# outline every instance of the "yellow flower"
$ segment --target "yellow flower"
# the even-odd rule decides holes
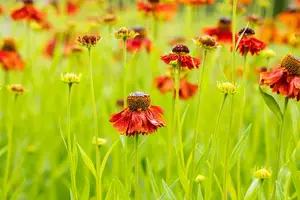
[[[115,32],[115,36],[117,39],[121,39],[126,40],[129,38],[133,38],[137,36],[139,34],[137,33],[133,30],[131,30],[125,27],[123,27],[121,28],[117,31]]]
[[[207,178],[205,176],[201,175],[197,175],[196,179],[195,177],[195,182],[197,183],[201,183],[200,182],[205,180]]]
[[[193,39],[193,40],[196,45],[201,47],[205,49],[206,50],[213,50],[217,48],[219,46],[214,37],[208,35],[205,35],[201,36],[197,38]]]
[[[82,74],[78,74],[78,75],[74,73],[68,73],[64,74],[61,74],[61,80],[65,83],[71,84],[75,83],[79,83],[81,79]]]
[[[20,84],[13,84],[8,86],[8,91],[17,95],[23,94],[25,92],[25,88]]]
[[[237,85],[235,84],[233,84],[229,82],[221,82],[223,83],[217,82],[217,86],[222,93],[227,94],[233,94],[235,93],[237,89]]]
[[[96,137],[93,138],[93,142],[94,146],[96,143],[98,146],[102,146],[106,144],[107,142],[107,140],[102,138],[97,138],[97,139],[96,141]]]
[[[254,172],[254,176],[259,179],[262,180],[270,178],[272,174],[270,171],[264,168],[260,169]]]

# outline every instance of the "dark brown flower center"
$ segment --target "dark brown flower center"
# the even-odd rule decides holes
[[[215,39],[214,38],[214,37],[208,35],[204,35],[200,37],[199,36],[198,40],[203,46],[210,47],[215,47],[217,44]]]
[[[228,17],[223,17],[219,19],[218,28],[223,29],[230,30],[231,28],[231,23],[232,23],[230,18]]]
[[[148,0],[149,3],[154,4],[159,3],[161,1],[159,0]]]
[[[2,47],[2,50],[6,51],[15,52],[16,50],[16,45],[14,40],[9,38],[7,39],[6,40],[5,38],[4,43]]]
[[[244,36],[251,36],[255,34],[255,32],[252,28],[248,27],[246,28],[244,28],[239,31],[239,36],[243,34],[244,32]]]
[[[136,26],[132,28],[134,29],[133,30],[137,33],[140,34],[136,37],[141,37],[142,38],[146,36],[147,34],[147,32],[145,28],[141,26]]]
[[[187,46],[183,44],[178,44],[174,46],[172,50],[173,53],[178,54],[188,54],[190,52]]]
[[[90,35],[84,35],[83,37],[78,39],[79,42],[85,45],[96,45],[99,40],[100,40],[100,36]]]
[[[149,95],[145,93],[141,92],[133,92],[135,93],[131,93],[127,98],[127,102],[129,110],[134,111],[144,111],[148,109],[151,103],[151,99]]]
[[[32,0],[23,0],[23,3],[26,4],[33,4],[35,2]]]
[[[286,69],[293,75],[295,75],[300,76],[300,58],[293,56],[290,54],[289,54],[285,56],[281,62],[281,67],[282,67]]]

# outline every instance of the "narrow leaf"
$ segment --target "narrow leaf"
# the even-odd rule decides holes
[[[101,179],[103,172],[107,162],[108,158],[116,144],[120,141],[118,139],[110,148],[105,155],[101,164],[100,171],[100,179]]]
[[[179,179],[177,179],[169,186],[170,190],[171,188],[172,190],[179,181]],[[166,194],[167,196],[166,192],[161,193],[163,194],[157,199],[159,200],[163,200],[165,196]]]
[[[60,117],[59,120],[59,128],[61,137],[63,141],[65,147],[68,152],[67,142],[66,144],[66,142],[62,131]]]
[[[200,182],[198,185],[197,199],[198,200],[203,200],[203,198]]]
[[[251,200],[256,199],[261,183],[259,179],[255,179],[251,184],[246,193],[244,200]]]
[[[150,179],[150,183],[154,194],[157,199],[159,196],[159,190],[155,179],[154,176],[151,166],[148,159],[146,158],[148,172]]]
[[[85,164],[91,172],[96,180],[97,177],[96,172],[93,162],[91,160],[84,151],[78,143],[77,144],[79,149],[83,160]]]
[[[90,185],[89,180],[86,176],[85,180],[86,179],[84,188],[81,196],[80,200],[89,200],[90,189]]]
[[[165,191],[168,196],[173,200],[176,200],[177,199],[173,192],[172,191],[169,187],[162,178],[162,183]]]
[[[8,147],[9,146],[7,146],[3,147],[0,151],[0,157],[7,151]]]
[[[260,86],[259,88],[260,92],[265,102],[269,108],[275,116],[278,121],[278,122],[282,122],[283,116],[279,106],[275,99],[270,95],[264,92],[261,88]]]
[[[282,187],[281,186],[277,180],[276,183],[276,200],[284,200],[285,199]]]
[[[245,148],[251,131],[252,124],[250,124],[244,132],[241,139],[238,142],[234,148],[234,149],[230,157],[229,162],[229,169],[231,169],[235,164],[238,159],[241,155]]]

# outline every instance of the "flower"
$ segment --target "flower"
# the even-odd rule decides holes
[[[272,91],[285,96],[289,98],[296,98],[298,102],[300,99],[300,59],[290,54],[288,54],[282,59],[280,67],[272,71],[268,72],[262,72],[261,75],[261,85],[265,85],[270,86],[271,89],[272,87]]]
[[[244,56],[245,54],[246,56],[249,51],[251,54],[252,55],[257,54],[266,47],[266,43],[257,39],[254,37],[252,36],[256,33],[255,32],[252,28],[247,27],[249,28],[244,28],[239,31],[239,36],[242,36],[237,48],[238,49],[240,54]],[[237,40],[235,41],[238,41],[238,37],[236,38]]]
[[[44,49],[44,54],[49,57],[53,57],[55,50],[55,49],[58,45],[58,42],[61,41],[63,45],[63,55],[65,56],[69,54],[71,43],[71,34],[68,32],[64,33],[55,33],[55,35],[49,40]]]
[[[4,12],[4,9],[2,5],[0,5],[0,14],[1,16]]]
[[[237,89],[237,85],[235,84],[233,84],[229,82],[217,82],[217,86],[222,93],[227,94],[233,94],[235,93]]]
[[[111,26],[116,24],[118,21],[118,19],[116,15],[114,14],[108,13],[108,14],[100,18],[99,21],[100,23]]]
[[[251,24],[254,25],[261,25],[263,22],[263,20],[258,16],[254,14],[246,16],[246,20]]]
[[[267,49],[260,52],[260,54],[261,56],[266,58],[269,59],[275,57],[276,57],[276,52],[270,49]]]
[[[128,51],[130,52],[141,51],[142,47],[145,47],[148,53],[149,51],[150,53],[152,43],[150,39],[147,38],[147,32],[145,28],[140,26],[137,26],[133,28],[133,32],[134,31],[139,34],[134,38],[130,38],[126,40],[126,46]]]
[[[260,169],[254,172],[254,176],[259,179],[262,180],[270,178],[272,174],[270,171],[264,168]]]
[[[300,29],[300,9],[295,6],[291,5],[283,12],[278,15],[277,14],[277,19],[283,23],[289,31],[296,31]]]
[[[224,44],[229,43],[233,42],[232,41],[231,23],[231,19],[226,17],[223,17],[219,19],[219,23],[218,23],[217,27],[207,28],[202,29],[203,32],[208,35],[216,37],[217,41]]]
[[[137,2],[137,10],[143,12],[146,16],[150,16],[154,14],[155,19],[157,19],[168,20],[173,18],[177,12],[178,8],[178,4],[175,2],[161,2],[158,0],[150,0],[146,1],[141,1]]]
[[[24,69],[25,65],[25,64],[21,57],[17,51],[16,47],[15,40],[11,38],[7,38],[5,39],[4,40],[3,45],[0,51],[0,63],[1,63],[4,70],[7,71],[21,71]]]
[[[23,4],[24,3],[22,7],[18,9],[16,9],[11,12],[11,16],[13,20],[18,21],[23,20],[30,21],[34,21],[39,23],[43,23],[45,17],[43,13],[37,9],[36,9],[34,5],[33,0],[23,0]]]
[[[107,142],[107,140],[102,138],[97,138],[97,141],[95,136],[94,138],[93,136],[93,144],[97,144],[97,146],[102,146],[106,144]]]
[[[117,31],[115,33],[115,37],[118,39],[123,39],[123,41],[127,40],[129,38],[134,38],[139,34],[137,33],[133,30],[131,30],[125,27],[123,27],[121,28]]]
[[[198,89],[198,85],[197,84],[193,84],[187,81],[186,76],[185,74],[182,79],[181,77],[179,89],[179,98],[182,100],[186,100],[192,98],[196,93]],[[174,90],[174,98],[176,94],[175,92],[173,78],[170,76],[159,76],[154,79],[154,86],[159,90],[161,94],[164,94],[168,92],[172,92]]]
[[[194,67],[199,68],[200,62],[201,61],[197,58],[196,58],[189,56],[189,52],[190,52],[187,46],[183,44],[177,44],[179,45],[175,45],[172,50],[172,53],[169,54],[164,56],[161,56],[161,60],[162,60],[167,64],[171,64],[175,62],[178,63],[178,61],[180,62],[180,66],[182,67],[186,67],[189,69],[193,69]]]
[[[90,48],[96,46],[96,44],[100,41],[101,37],[100,36],[92,35],[85,35],[82,37],[78,37],[77,39],[77,43],[78,41],[79,45],[83,46],[89,49]]]
[[[127,103],[128,107],[127,107],[120,112],[112,115],[111,116],[109,121],[113,123],[113,127],[119,132],[128,136],[134,136],[137,134],[150,134],[156,131],[160,127],[165,127],[165,121],[161,116],[164,112],[160,107],[156,106],[151,106],[151,99],[149,95],[142,92],[135,92],[130,94],[127,98]]]
[[[71,84],[76,83],[78,84],[80,82],[82,75],[83,74],[78,74],[78,75],[74,73],[67,73],[65,74],[61,74],[61,80],[65,83]]]
[[[10,85],[7,87],[9,92],[16,94],[14,95],[19,95],[24,93],[25,92],[25,88],[20,84],[13,84],[11,85]]]
[[[68,2],[67,0],[66,13],[69,15],[74,15],[78,12],[79,8],[79,6],[73,2],[69,0]]]
[[[218,43],[216,42],[215,38],[211,37],[213,36],[208,35],[204,35],[202,36],[201,36],[193,40],[197,46],[199,46],[203,48],[208,51],[211,50],[213,50],[217,48],[218,47]]]
[[[197,183],[201,183],[199,182],[206,180],[206,177],[202,175],[197,175],[195,179],[196,184]]]
[[[214,4],[215,2],[215,0],[180,0],[180,2],[186,5],[189,5],[194,7],[198,7],[209,4],[210,5]]]

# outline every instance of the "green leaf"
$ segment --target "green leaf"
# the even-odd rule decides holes
[[[96,180],[97,176],[95,168],[93,162],[91,160],[84,151],[78,143],[77,144],[79,149],[83,160],[85,164],[91,172]]]
[[[168,196],[173,200],[176,200],[177,199],[173,192],[172,191],[169,187],[162,178],[162,183],[165,191]]]
[[[198,183],[198,189],[197,196],[197,200],[203,200],[203,197],[200,183]]]
[[[157,199],[159,196],[159,190],[155,179],[154,176],[151,166],[148,159],[146,158],[148,172],[150,179],[150,183],[154,194]]]
[[[120,141],[118,139],[109,149],[105,155],[101,164],[100,171],[100,180],[102,177],[102,175],[106,165],[108,158],[116,144]]]
[[[24,186],[26,181],[24,179],[17,188],[16,187],[10,199],[11,200],[17,200],[22,199],[20,193],[21,195],[23,188],[24,190]]]
[[[269,108],[275,116],[279,123],[281,123],[283,118],[283,116],[279,106],[275,99],[270,95],[262,91],[261,87],[259,87],[260,92],[265,102]]]
[[[7,151],[8,147],[9,146],[7,146],[3,147],[0,151],[0,157]]]
[[[201,168],[204,163],[205,165],[205,162],[208,158],[209,154],[211,150],[212,144],[212,139],[210,139],[208,146],[206,148],[198,161],[196,165],[196,168],[194,176],[195,178],[198,175]]]
[[[65,147],[68,152],[67,142],[66,144],[66,142],[62,131],[60,117],[59,120],[59,125],[60,135],[63,141]]]
[[[70,199],[72,200],[76,200],[75,199],[73,195],[73,193],[70,187],[69,189],[70,195]]]
[[[175,186],[179,181],[179,179],[177,179],[171,184],[172,185],[168,187],[171,189],[173,189]],[[160,200],[164,199],[165,195],[167,195],[166,192],[161,193],[163,194],[157,199]]]
[[[189,192],[189,182],[187,177],[182,168],[178,167],[178,171],[181,184],[186,194],[187,193]],[[179,163],[178,165],[180,166]]]
[[[77,143],[75,134],[74,133],[73,144],[72,154],[74,162],[75,174],[76,174],[78,163],[78,158],[77,145],[76,145]]]
[[[130,199],[126,191],[126,189],[123,183],[118,179],[117,178],[115,185],[117,188],[118,194],[116,195],[118,195],[117,199],[128,200]]]
[[[245,196],[244,199],[245,200],[251,200],[256,199],[259,190],[261,185],[261,181],[259,179],[255,179],[251,184],[247,191]]]
[[[80,200],[89,200],[90,189],[90,185],[89,180],[86,176],[85,180],[86,179],[84,188],[81,196]]]
[[[276,183],[276,200],[284,200],[285,199],[282,187],[281,186],[277,180]]]
[[[181,129],[182,129],[184,122],[184,121],[186,117],[187,112],[189,107],[189,103],[186,107],[186,108],[181,118],[180,130]]]
[[[291,154],[288,164],[289,169],[291,173],[291,176],[290,176],[294,184],[295,189],[297,193],[297,196],[300,197],[300,171],[297,169],[294,156],[293,155],[300,150],[300,148],[296,148],[293,154]]]
[[[105,200],[108,200],[115,199],[114,196],[114,188],[113,190],[115,183],[115,179],[113,179],[111,183],[105,198]]]
[[[233,167],[238,159],[241,155],[245,148],[251,131],[252,124],[250,124],[244,132],[241,139],[238,142],[234,148],[234,149],[230,157],[229,162],[229,170]]]

